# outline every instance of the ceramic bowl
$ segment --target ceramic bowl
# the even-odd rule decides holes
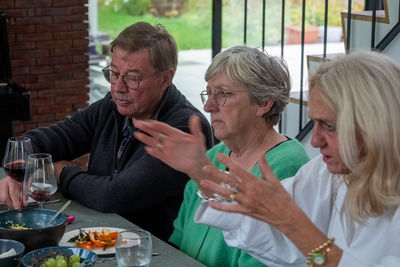
[[[45,229],[44,226],[56,212],[55,210],[43,209],[28,209],[24,210],[12,210],[0,213],[0,236],[3,238],[19,241],[25,245],[25,252],[44,247],[56,246],[64,234],[67,223],[67,216],[62,213],[48,226]],[[29,229],[11,229],[10,226],[21,226]]]
[[[63,255],[67,258],[74,254],[79,255],[81,259],[81,263],[84,263],[83,266],[88,267],[93,267],[98,258],[97,254],[89,250],[81,248],[60,246],[55,246],[53,247],[48,247],[35,250],[30,252],[23,256],[21,263],[23,267],[39,267],[42,262],[43,264],[43,259],[47,259],[49,257],[56,258],[57,255]]]
[[[0,255],[11,250],[9,249],[14,249],[16,254],[11,256],[5,257],[0,258],[0,266],[15,267],[17,267],[26,247],[21,243],[17,241],[13,240],[5,239],[0,239]]]

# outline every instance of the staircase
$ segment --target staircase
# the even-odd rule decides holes
[[[360,50],[378,50],[400,63],[400,23],[399,19],[400,5],[399,0],[383,0],[383,10],[376,10],[375,16],[373,11],[351,12],[351,21],[348,20],[349,16],[347,11],[341,13],[342,25],[345,49],[346,53],[349,53]],[[305,127],[300,132],[297,136],[301,136],[300,140],[305,147],[310,157],[318,156],[318,150],[310,146],[311,136],[311,130],[312,126],[307,116],[304,116]],[[323,55],[319,54],[307,55],[307,61],[308,75],[312,74],[319,66],[322,62],[330,60],[341,54],[335,53]],[[290,125],[290,121],[293,121],[293,112],[299,109],[294,98],[290,103],[288,108],[283,115],[284,125]],[[308,106],[307,99],[304,95],[305,99],[303,106],[303,114],[308,112]]]

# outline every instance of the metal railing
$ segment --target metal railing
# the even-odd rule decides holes
[[[304,63],[304,54],[305,38],[306,0],[302,0],[301,7],[301,12],[302,16],[301,23],[301,47],[300,70],[300,76],[299,115],[299,121],[298,134],[296,135],[296,139],[303,140],[311,130],[313,125],[313,121],[309,121],[303,126],[303,117],[304,101],[303,97],[304,91],[303,85]],[[379,44],[375,46],[376,26],[376,14],[377,8],[382,8],[382,2],[379,0],[366,0],[366,5],[365,6],[372,10],[371,33],[371,50],[383,50],[397,35],[400,31],[400,23],[398,22],[395,26],[383,39]],[[212,53],[213,57],[221,51],[222,43],[222,0],[213,0],[212,37]],[[347,12],[346,35],[345,51],[350,52],[352,13],[352,0],[348,0]],[[324,0],[324,21],[323,30],[324,34],[323,43],[323,60],[326,60],[327,54],[328,16],[329,12],[328,8],[329,0]],[[282,58],[284,57],[285,35],[285,0],[282,0],[281,29],[281,34],[280,53]],[[248,0],[243,0],[244,5],[243,8],[244,16],[243,43],[247,45],[247,32],[248,10]],[[262,22],[261,45],[264,50],[265,44],[265,19],[266,1],[262,0]],[[282,131],[282,125],[280,121],[279,130]],[[399,9],[399,21],[400,19],[400,7]]]

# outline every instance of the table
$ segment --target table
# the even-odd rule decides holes
[[[85,207],[74,201],[64,211],[65,214],[75,216],[75,221],[71,224],[67,225],[66,232],[76,229],[88,227],[113,227],[129,229],[137,229],[139,227],[115,213],[103,213]],[[160,256],[153,256],[149,267],[185,267],[189,266],[194,267],[201,266],[205,266],[167,243],[152,235],[153,252],[159,252]],[[51,199],[60,199],[60,202],[49,204],[45,204],[44,208],[51,209],[58,209],[68,200],[62,196],[62,192],[57,192]],[[99,257],[98,263],[96,263],[95,267],[115,267],[117,264],[115,258],[109,258]],[[5,176],[2,168],[0,168],[0,179]]]

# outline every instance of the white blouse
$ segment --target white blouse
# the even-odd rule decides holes
[[[362,224],[355,223],[346,212],[343,205],[346,192],[346,187],[342,180],[342,176],[329,173],[325,164],[322,160],[322,156],[318,156],[302,167],[295,176],[281,182],[297,204],[320,230],[330,238],[335,238],[335,244],[343,250],[343,254],[339,266],[400,266],[400,208],[394,211],[387,211],[382,216],[375,218],[370,218]],[[266,223],[245,215],[218,211],[209,207],[207,202],[203,202],[198,208],[195,218],[196,222],[210,225],[223,230],[225,240],[228,245],[245,250],[254,257],[271,267],[276,266],[305,266],[306,259],[290,240],[285,237],[281,232]]]

